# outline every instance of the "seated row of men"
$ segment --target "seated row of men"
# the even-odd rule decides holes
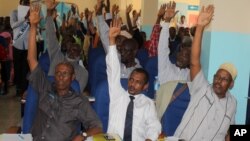
[[[37,60],[36,35],[37,26],[40,20],[40,5],[31,5],[29,18],[30,26],[28,56],[29,67],[31,72],[29,77],[29,81],[32,86],[38,93],[38,111],[31,132],[34,140],[85,140],[88,136],[92,136],[103,132],[101,122],[89,103],[86,97],[78,94],[70,86],[71,82],[75,79],[79,82],[80,92],[83,92],[88,78],[86,69],[78,64],[80,52],[80,47],[73,43],[68,49],[65,56],[60,50],[60,46],[53,29],[54,26],[50,11],[56,6],[54,0],[47,0],[46,3],[48,10],[48,14],[46,20],[46,31],[49,57],[51,61],[49,71],[49,75],[54,75],[55,79],[54,84],[47,80],[47,75],[43,71]],[[158,76],[161,84],[176,80],[183,80],[187,82],[190,90],[191,99],[188,107],[174,135],[174,136],[188,140],[221,140],[225,139],[230,124],[234,123],[234,119],[236,108],[236,100],[228,91],[233,85],[237,72],[232,64],[224,64],[219,68],[214,77],[214,81],[211,87],[205,78],[201,68],[200,57],[202,36],[204,29],[211,21],[215,8],[211,5],[205,8],[203,7],[199,15],[197,23],[197,27],[193,42],[192,47],[181,47],[176,57],[176,63],[172,64],[168,55],[170,52],[168,45],[169,31],[169,22],[175,15],[175,11],[176,3],[170,2],[160,8],[158,16],[159,20],[163,19],[164,23],[160,32],[158,48]],[[102,0],[97,2],[97,14],[100,38],[106,53],[107,77],[109,88],[109,95],[110,99],[109,110],[108,133],[113,133],[118,134],[124,141],[152,141],[157,140],[162,131],[161,123],[158,117],[154,101],[142,94],[142,91],[147,89],[149,77],[148,72],[143,69],[138,67],[134,57],[128,62],[124,58],[126,51],[137,44],[133,39],[127,39],[122,36],[121,25],[121,20],[113,19],[109,27],[101,13],[104,5]],[[123,76],[128,78],[128,91],[124,90],[121,85],[120,80]],[[79,125],[80,121],[85,129],[81,135],[78,129]],[[125,74],[122,70],[121,63],[123,63],[126,69],[131,68]]]

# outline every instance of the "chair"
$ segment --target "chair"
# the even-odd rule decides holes
[[[159,75],[158,74],[158,57],[156,56],[154,57],[149,58],[146,64],[145,65],[145,69],[149,74],[149,85],[147,93],[145,93],[145,95],[152,99],[154,98],[155,91],[154,90],[154,86],[155,76]]]
[[[187,84],[185,83],[181,83],[179,82],[175,88],[173,94],[179,93],[176,91],[179,91],[180,92],[178,96],[173,100],[172,101],[170,100],[166,109],[161,119],[163,133],[168,136],[173,136],[176,129],[181,121],[184,114],[188,106],[190,99],[189,88],[184,86]],[[165,93],[163,94],[167,94],[169,93]],[[183,90],[180,90],[181,89]]]
[[[148,59],[148,55],[149,57],[148,52],[144,47],[142,48],[140,48],[137,53],[136,56],[136,57],[139,61],[141,66],[144,68],[145,68],[146,63]]]
[[[91,74],[90,76],[89,74],[89,79],[91,82],[90,93],[91,91],[92,96],[95,96],[95,91],[99,81],[103,80],[107,80],[106,66],[105,55],[103,54],[98,55],[100,56],[96,56],[95,61],[94,59],[92,66],[93,64],[91,72],[89,71]]]
[[[106,65],[105,58],[105,52],[102,46],[98,46],[97,48],[93,48],[90,44],[88,55],[88,70],[89,74],[88,85],[89,89],[91,90],[94,84],[92,83],[95,83],[93,78],[95,77],[95,72],[96,68],[95,70],[96,67],[98,70],[98,66],[95,65],[97,61],[101,62],[105,62]],[[100,58],[103,58],[104,55],[104,60],[99,59],[99,60],[96,59],[101,57],[100,56],[103,56]]]
[[[103,132],[105,133],[107,132],[109,116],[109,98],[108,81],[106,80],[101,80],[103,81],[99,81],[99,83],[97,85],[95,92],[95,102],[93,103],[93,107],[95,111],[99,117],[102,123],[103,127]]]
[[[109,96],[109,92],[108,83],[107,79],[104,79],[99,81],[96,87],[93,95],[95,95],[95,102],[93,103],[93,107],[95,111],[99,117],[103,125],[103,132],[105,133],[107,132],[109,116],[109,103],[110,101]],[[128,79],[122,78],[121,80],[121,84],[123,88],[127,90]]]

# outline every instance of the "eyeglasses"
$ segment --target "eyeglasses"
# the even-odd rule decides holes
[[[226,83],[230,82],[230,79],[228,78],[222,77],[218,75],[214,75],[214,79],[215,81],[219,81],[228,82]]]
[[[69,72],[56,72],[55,75],[57,77],[62,77],[60,76],[64,77],[68,77],[73,74]]]

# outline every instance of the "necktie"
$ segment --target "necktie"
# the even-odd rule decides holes
[[[134,96],[128,96],[130,97],[130,101],[128,105],[127,110],[125,122],[124,137],[124,141],[132,141],[132,130],[133,116],[133,112],[134,104],[133,99],[134,101]]]

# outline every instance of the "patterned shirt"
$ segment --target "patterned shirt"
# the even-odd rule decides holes
[[[162,27],[158,24],[155,24],[152,31],[150,38],[149,42],[148,40],[145,47],[147,48],[149,55],[149,57],[152,57],[157,56],[157,50],[159,39],[161,28]]]

